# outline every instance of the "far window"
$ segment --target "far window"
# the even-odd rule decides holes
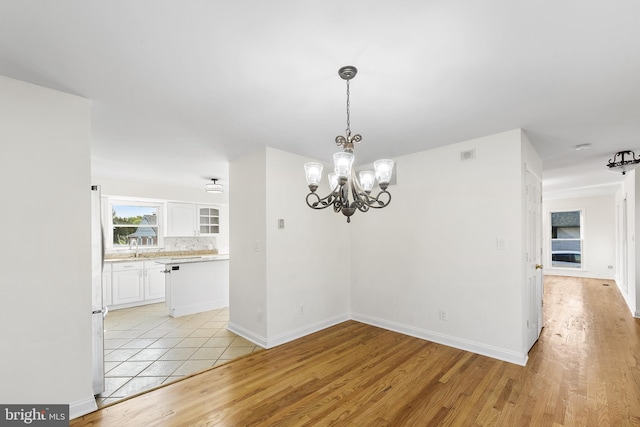
[[[583,267],[582,250],[583,243],[582,232],[582,211],[564,211],[562,212],[551,212],[551,263],[553,268],[566,268],[579,269]]]
[[[142,247],[158,246],[160,237],[159,230],[161,205],[141,202],[114,201],[110,204],[111,212],[112,238],[111,242],[114,248],[122,247],[120,248],[128,247],[135,245]]]

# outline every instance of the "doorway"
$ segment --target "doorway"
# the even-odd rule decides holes
[[[542,309],[543,299],[542,250],[542,196],[541,179],[534,174],[528,167],[526,173],[526,243],[526,257],[528,306],[527,327],[527,349],[531,348],[539,338],[543,325],[543,313]]]

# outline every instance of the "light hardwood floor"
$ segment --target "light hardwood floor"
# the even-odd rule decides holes
[[[349,321],[276,348],[253,354],[74,420],[70,425],[133,426],[316,426],[320,425],[373,426],[640,426],[640,320],[632,318],[613,281],[548,276],[545,280],[544,310],[546,322],[541,336],[530,352],[527,366],[523,367],[391,332],[353,321]]]

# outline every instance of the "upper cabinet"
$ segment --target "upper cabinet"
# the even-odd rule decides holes
[[[167,202],[167,236],[173,237],[194,236],[202,236],[215,235],[219,233],[219,207],[211,205],[200,205],[185,203]]]
[[[219,234],[219,218],[220,212],[217,207],[207,206],[198,206],[198,229],[199,235],[204,235]]]

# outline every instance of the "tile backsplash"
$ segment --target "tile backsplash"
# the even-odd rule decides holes
[[[210,250],[217,249],[215,237],[164,237],[164,251],[183,251]]]

